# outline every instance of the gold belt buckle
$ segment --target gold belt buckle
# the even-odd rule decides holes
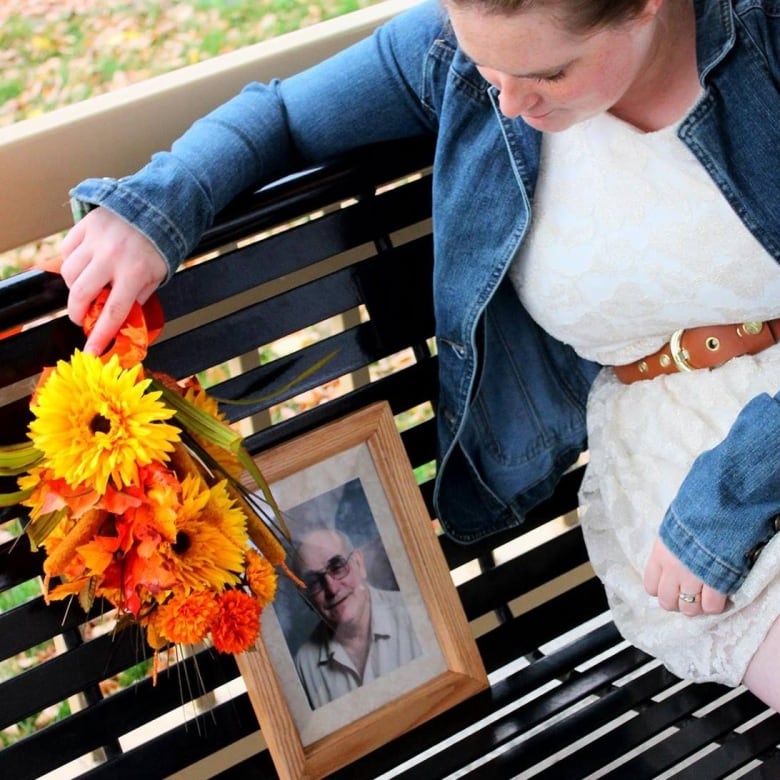
[[[689,354],[682,346],[681,341],[684,333],[684,329],[679,329],[673,333],[670,339],[670,348],[671,356],[679,372],[689,372],[695,369],[688,362]]]

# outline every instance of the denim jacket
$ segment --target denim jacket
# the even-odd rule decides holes
[[[499,112],[496,92],[460,51],[441,8],[428,1],[390,21],[364,41],[301,74],[265,85],[254,84],[197,123],[167,152],[157,153],[142,171],[122,179],[88,179],[71,192],[76,204],[103,205],[137,226],[159,248],[173,272],[221,208],[242,191],[362,144],[424,134],[436,135],[433,212],[435,261],[434,284],[440,378],[439,435],[441,452],[434,499],[440,519],[451,536],[466,542],[521,522],[529,509],[551,494],[561,475],[586,447],[585,408],[589,387],[599,368],[541,330],[523,310],[505,274],[528,228],[539,163],[541,135],[518,119],[508,119]],[[752,233],[773,257],[780,260],[780,205],[777,182],[780,142],[780,2],[776,0],[696,0],[698,61],[704,96],[678,131]],[[725,592],[736,588],[749,570],[748,551],[772,534],[772,517],[780,511],[780,399],[775,396],[745,409],[729,441],[711,457],[723,461],[713,476],[711,461],[697,462],[662,525],[661,536],[684,563],[709,584]],[[733,452],[763,459],[760,474],[743,468],[744,492],[726,495],[717,475],[728,475]],[[753,440],[757,426],[775,426],[774,446]]]

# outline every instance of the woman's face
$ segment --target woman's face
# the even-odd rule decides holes
[[[657,30],[655,9],[657,4],[651,1],[641,17],[616,26],[601,28],[582,35],[568,32],[551,14],[547,5],[510,14],[487,13],[475,6],[461,7],[451,2],[446,6],[461,49],[472,59],[485,79],[498,89],[500,109],[509,118],[521,117],[529,126],[544,132],[562,131],[581,121],[614,108],[640,80],[653,60]]]

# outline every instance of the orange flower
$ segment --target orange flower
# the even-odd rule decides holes
[[[53,601],[61,600],[71,596],[78,595],[85,591],[89,586],[89,577],[81,577],[73,580],[65,581],[49,591],[49,577],[47,576],[44,583],[44,598],[47,604]]]
[[[261,607],[259,603],[245,592],[231,588],[220,595],[219,602],[219,613],[211,629],[213,644],[218,651],[225,653],[238,653],[246,651],[254,644],[260,629],[260,621]]]
[[[176,540],[176,519],[181,505],[180,496],[182,486],[173,472],[157,463],[153,463],[138,470],[143,488],[142,494],[145,505],[138,513],[137,519],[149,526],[155,527],[161,536],[170,541]]]
[[[100,499],[100,495],[86,486],[72,487],[63,479],[56,478],[51,469],[45,466],[37,466],[30,469],[28,473],[18,477],[18,485],[21,490],[32,489],[31,495],[22,503],[31,509],[31,518],[34,520],[47,514],[68,507],[70,516],[77,517],[95,506]]]
[[[167,601],[158,611],[153,624],[157,632],[173,643],[192,644],[202,641],[205,637],[218,615],[220,608],[214,593],[210,591],[195,591],[187,596],[181,595],[175,596]]]
[[[160,629],[160,609],[156,609],[139,619],[139,623],[146,627],[146,634],[147,644],[154,650],[155,660],[155,676],[156,678],[157,656],[159,651],[169,644],[168,640],[162,633]]]
[[[45,550],[43,593],[48,600],[76,597],[87,613],[96,599],[106,599],[116,612],[119,627],[133,623],[145,630],[148,643],[155,651],[155,677],[161,648],[211,639],[219,652],[238,653],[250,649],[259,634],[262,609],[276,598],[277,567],[294,578],[284,564],[285,551],[279,542],[256,530],[260,522],[232,484],[243,472],[242,459],[232,450],[241,438],[229,430],[229,421],[196,378],[179,382],[166,375],[148,374],[141,363],[162,326],[162,311],[154,295],[143,307],[135,303],[108,352],[99,357],[76,349],[71,359],[44,369],[33,393],[27,444],[13,446],[4,462],[15,476],[31,516],[27,530],[33,547]],[[85,315],[84,330],[89,336],[110,294],[106,288]],[[259,549],[250,547],[249,516],[252,522],[252,539],[260,539]],[[182,441],[182,429],[188,433],[192,454]]]
[[[48,557],[53,553],[76,524],[77,520],[69,515],[65,515],[56,527],[54,527],[43,542],[41,546],[45,548]],[[63,570],[57,573],[58,575],[65,574],[71,578],[81,575],[80,567],[81,561],[71,559]]]
[[[90,576],[103,575],[115,559],[115,555],[120,546],[120,538],[116,536],[104,536],[96,535],[92,540],[78,548],[78,552],[82,559],[86,571]]]
[[[105,363],[115,354],[119,357],[120,363],[124,368],[129,368],[141,362],[146,356],[148,347],[159,335],[163,326],[163,315],[162,308],[156,295],[152,295],[144,305],[134,302],[126,319],[116,336],[112,346],[101,358]],[[85,315],[83,327],[86,336],[90,335],[104,307],[110,292],[110,288],[105,288],[98,294]]]
[[[277,585],[277,578],[275,570],[270,562],[253,549],[249,549],[246,554],[246,571],[247,581],[252,592],[258,602],[263,608],[272,602],[275,597]]]

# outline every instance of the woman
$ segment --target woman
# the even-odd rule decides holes
[[[267,86],[253,85],[202,121],[139,173],[121,180],[86,180],[71,193],[88,214],[63,241],[63,275],[70,286],[69,313],[77,323],[101,287],[111,285],[109,304],[87,346],[102,351],[134,299],[144,300],[190,251],[217,211],[246,188],[360,144],[420,134],[434,134],[435,299],[441,382],[439,428],[441,452],[435,499],[441,520],[452,535],[465,541],[514,523],[545,496],[585,446],[585,401],[590,460],[582,491],[582,522],[592,561],[607,590],[617,625],[629,640],[653,653],[683,678],[745,684],[776,709],[780,709],[780,686],[771,666],[780,651],[778,549],[773,537],[780,528],[780,396],[780,325],[780,220],[776,175],[780,143],[780,9],[774,0],[449,0],[443,10],[429,3],[396,18],[368,40],[305,73]]]

